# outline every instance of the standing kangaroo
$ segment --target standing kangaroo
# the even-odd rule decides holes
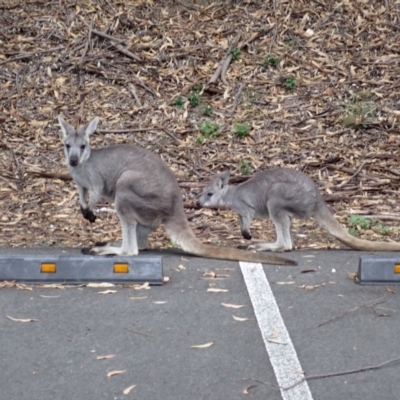
[[[145,149],[136,146],[123,144],[110,146],[94,150],[90,149],[89,136],[96,131],[99,119],[95,118],[85,126],[75,129],[60,116],[58,118],[63,136],[64,148],[70,174],[77,185],[81,210],[84,218],[94,223],[96,218],[92,210],[101,196],[113,201],[122,226],[122,247],[117,247],[108,245],[92,247],[88,253],[100,255],[138,255],[139,250],[147,247],[149,233],[163,222],[171,239],[189,253],[208,258],[245,261],[284,265],[296,265],[295,261],[272,255],[263,255],[231,248],[221,248],[204,244],[198,240],[189,226],[185,213],[178,183],[171,169],[156,155]],[[85,200],[89,193],[89,202]]]
[[[271,218],[274,224],[276,232],[276,241],[270,243],[266,242],[254,244],[248,247],[257,251],[269,250],[282,252],[292,250],[293,246],[290,232],[291,222],[291,217],[302,219],[311,218],[316,220],[320,226],[346,245],[354,249],[369,251],[400,251],[400,243],[391,242],[376,242],[359,239],[350,235],[339,223],[330,211],[314,182],[305,174],[297,170],[285,168],[271,168],[236,186],[228,185],[230,172],[226,171],[216,176],[210,184],[206,186],[198,199],[198,206],[213,208],[226,208],[231,209],[239,215],[240,226],[243,237],[250,240],[251,236],[249,228],[253,218],[262,219]]]

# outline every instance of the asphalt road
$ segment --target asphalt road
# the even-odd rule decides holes
[[[101,294],[106,288],[86,288],[53,289],[34,287],[32,291],[6,287],[0,290],[0,400],[117,399],[162,400],[289,399],[305,400],[290,389],[281,391],[274,371],[284,359],[272,362],[266,350],[265,337],[271,337],[267,342],[286,350],[290,345],[282,342],[274,325],[260,328],[239,263],[209,260],[175,254],[164,253],[164,275],[169,277],[170,282],[150,290],[114,287],[115,293]],[[400,398],[400,360],[375,369],[349,374],[342,374],[350,370],[372,367],[400,357],[400,286],[360,286],[349,279],[348,272],[356,272],[361,251],[303,251],[286,254],[300,263],[297,267],[264,266],[264,270],[301,367],[307,376],[341,373],[339,376],[311,379],[307,381],[311,399],[391,400]],[[38,319],[33,322],[12,321],[7,316],[17,319]],[[127,395],[122,392],[131,385],[136,385]],[[244,306],[240,308],[227,307],[221,304]],[[293,371],[301,380],[302,371]],[[3,252],[28,251],[0,249]],[[223,289],[227,291],[213,292],[208,289]],[[125,371],[108,377],[107,373]],[[208,347],[191,348],[196,345],[208,345]],[[114,356],[110,358],[96,359],[100,356]],[[315,272],[302,273],[305,269]]]

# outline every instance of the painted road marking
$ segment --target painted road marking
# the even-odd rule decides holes
[[[281,388],[281,393],[283,400],[312,400],[312,396],[306,380],[297,385],[287,390],[283,389],[300,381],[303,375],[299,373],[302,369],[294,347],[284,323],[274,296],[261,264],[243,262],[239,262],[263,339],[278,383]],[[279,333],[278,337],[275,333]]]

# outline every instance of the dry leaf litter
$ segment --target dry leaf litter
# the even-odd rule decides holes
[[[195,196],[214,173],[229,169],[235,183],[246,180],[250,174],[270,166],[285,166],[302,170],[315,180],[340,222],[345,225],[350,214],[390,215],[392,219],[378,219],[381,225],[359,230],[359,236],[373,240],[398,240],[400,166],[398,162],[400,142],[398,126],[400,115],[400,3],[393,0],[374,2],[346,0],[338,3],[325,0],[311,1],[155,1],[149,0],[33,1],[2,0],[0,11],[0,246],[86,246],[97,241],[120,240],[120,228],[116,214],[109,211],[113,205],[103,201],[99,204],[100,218],[92,225],[80,216],[76,190],[67,173],[57,120],[58,113],[75,123],[87,121],[97,115],[102,119],[93,141],[93,147],[119,143],[133,143],[157,153],[170,165],[181,185],[188,218],[197,235],[205,242],[234,247],[243,243],[235,215],[229,212],[196,209]],[[321,232],[311,220],[293,223],[296,248],[340,247],[339,243]],[[253,225],[253,237],[274,240],[272,223],[255,221]],[[171,245],[163,230],[159,229],[152,236],[151,246],[156,248]],[[201,134],[199,126],[207,120],[216,136]],[[237,135],[239,126],[250,134],[242,138]]]

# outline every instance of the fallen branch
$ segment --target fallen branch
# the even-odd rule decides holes
[[[142,105],[136,91],[136,89],[133,84],[130,84],[129,87],[130,91],[134,98],[138,107],[142,107]]]
[[[142,62],[142,60],[137,56],[133,53],[121,45],[121,44],[111,41],[112,46],[116,48],[119,51],[129,57],[135,60],[135,61]]]
[[[329,323],[333,321],[342,317],[348,313],[352,312],[364,307],[369,308],[373,308],[378,304],[385,302],[385,301],[380,298],[380,299],[375,300],[370,302],[365,303],[352,309],[348,310],[337,316],[335,316],[324,322],[317,325],[317,327],[320,327]]]
[[[234,98],[234,102],[232,107],[228,114],[228,115],[232,116],[234,113],[237,107],[239,100],[240,97],[245,85],[244,83],[241,83],[237,92]]]
[[[350,370],[318,375],[314,375],[306,376],[297,382],[287,387],[283,387],[280,389],[287,390],[288,390],[307,380],[319,379],[324,378],[339,376],[347,375],[355,373],[363,372],[365,371],[378,369],[388,365],[395,362],[400,361],[400,357],[393,359],[390,360],[377,365],[368,366]]]

